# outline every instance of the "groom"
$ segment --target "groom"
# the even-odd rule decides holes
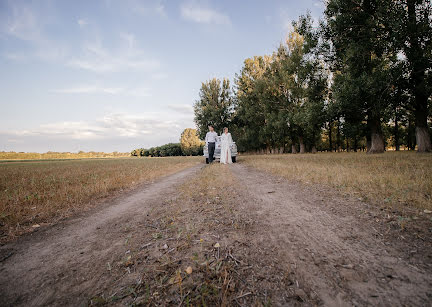
[[[207,132],[205,139],[205,141],[208,146],[208,159],[209,163],[212,163],[214,158],[215,145],[217,134],[214,130],[213,126],[209,125],[209,132]]]

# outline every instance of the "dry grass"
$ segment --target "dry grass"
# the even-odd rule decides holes
[[[291,295],[293,302],[299,302],[294,293],[294,283],[290,280],[291,274],[280,268],[278,257],[268,257],[269,249],[261,243],[257,244],[250,241],[250,236],[257,232],[262,232],[262,228],[256,225],[258,219],[251,211],[245,212],[241,209],[243,199],[238,182],[227,166],[216,164],[204,167],[200,173],[179,188],[179,194],[173,198],[165,200],[164,206],[156,206],[148,215],[147,220],[143,221],[144,231],[134,229],[128,234],[127,256],[120,254],[110,267],[111,286],[105,286],[103,291],[97,293],[89,300],[89,305],[109,305],[113,304],[135,306],[261,306],[271,305],[272,298]]]
[[[381,155],[367,155],[363,153],[327,153],[296,155],[254,155],[241,157],[241,161],[253,167],[300,182],[327,185],[380,205],[401,208],[408,207],[420,209],[432,209],[432,154],[419,154],[412,152],[387,152]]]
[[[90,300],[89,305],[103,305],[122,300],[124,305],[146,305],[150,306],[171,305],[213,306],[220,305],[227,305],[232,276],[231,261],[225,261],[225,253],[221,254],[221,250],[224,246],[217,230],[230,231],[234,226],[239,229],[241,222],[238,215],[233,213],[232,202],[234,190],[226,189],[234,185],[235,180],[226,167],[218,164],[206,166],[196,177],[178,187],[179,197],[168,201],[162,206],[155,207],[148,218],[150,226],[154,230],[146,235],[134,231],[130,236],[129,242],[141,242],[135,246],[129,246],[131,257],[124,260],[122,255],[117,263],[113,264],[111,274],[124,276],[124,266],[129,267],[131,271],[140,271],[139,283],[118,288],[121,283],[116,277],[116,283],[110,291],[99,293]],[[219,248],[215,247],[216,243],[221,244]],[[189,266],[192,273],[186,271]]]
[[[110,153],[100,152],[83,152],[81,151],[77,153],[65,152],[51,152],[43,153],[21,152],[0,152],[0,160],[37,160],[44,159],[42,160],[63,159],[73,159],[96,158],[109,158],[130,157],[130,153],[126,153],[114,152]]]
[[[45,223],[50,223],[92,206],[100,199],[122,190],[130,188],[140,183],[153,180],[161,176],[173,173],[202,161],[199,157],[173,157],[171,158],[136,158],[102,159],[53,161],[6,162],[0,163],[0,242],[10,239],[15,236],[30,230],[35,226]]]

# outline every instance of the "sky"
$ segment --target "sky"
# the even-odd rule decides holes
[[[197,100],[201,83],[215,77],[233,79],[240,70],[245,59],[257,55],[271,54],[286,37],[292,21],[309,10],[314,19],[321,18],[324,8],[324,0],[225,0],[215,1],[181,0],[177,1],[149,0],[37,0],[33,1],[11,0],[0,0],[0,151],[44,152],[48,151],[69,152],[85,151],[128,152],[136,148],[147,148],[178,141],[184,128],[196,128],[193,119],[193,104]]]

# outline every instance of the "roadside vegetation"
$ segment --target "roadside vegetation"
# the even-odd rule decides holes
[[[186,128],[182,133],[180,139],[180,143],[170,143],[155,147],[152,147],[148,149],[142,148],[135,149],[131,151],[131,156],[144,157],[157,157],[180,156],[198,156],[203,154],[204,142],[199,139],[196,129]]]
[[[196,157],[173,157],[169,158],[139,159],[133,158],[109,159],[93,159],[53,161],[0,162],[0,242],[3,242],[23,233],[39,227],[44,224],[49,224],[66,217],[94,206],[103,198],[145,182],[149,182],[159,177],[170,174],[191,166],[202,161]]]
[[[369,202],[398,209],[413,208],[424,210],[432,210],[432,155],[426,154],[424,155],[409,151],[401,152],[387,152],[381,155],[368,156],[360,153],[324,153],[300,155],[249,155],[241,156],[241,161],[252,167],[299,182],[309,184],[319,184],[328,186],[350,194]]]

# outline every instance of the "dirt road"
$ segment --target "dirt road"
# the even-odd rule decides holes
[[[408,248],[407,244],[398,242],[398,237],[384,238],[380,234],[373,216],[378,214],[365,204],[354,199],[344,198],[322,188],[300,186],[238,165],[232,170],[247,189],[246,195],[257,202],[259,216],[265,230],[254,240],[271,241],[271,245],[279,246],[278,251],[279,256],[296,267],[295,272],[309,293],[309,297],[317,295],[324,305],[333,306],[365,305],[376,306],[426,306],[432,302],[431,245],[422,246],[423,259],[421,263],[407,259],[406,254],[394,247]],[[393,231],[389,236],[395,236]]]
[[[385,219],[385,213],[356,199],[342,196],[324,187],[299,185],[246,167],[242,163],[228,166],[214,165],[202,168],[195,167],[163,179],[102,205],[96,210],[1,247],[0,252],[0,305],[93,305],[102,304],[122,306],[126,304],[165,305],[199,304],[248,306],[253,304],[351,306],[429,306],[432,302],[432,255],[431,240],[420,233],[403,232]]]
[[[124,245],[130,229],[146,227],[142,222],[153,207],[161,206],[164,200],[175,195],[178,183],[188,178],[196,172],[201,167],[193,167],[157,181],[100,206],[97,210],[75,218],[53,227],[48,228],[13,243],[1,247],[1,255],[8,258],[0,262],[0,305],[44,306],[49,305],[71,305],[75,306],[86,304],[94,288],[103,287],[105,280],[101,275],[107,270],[107,265]]]

